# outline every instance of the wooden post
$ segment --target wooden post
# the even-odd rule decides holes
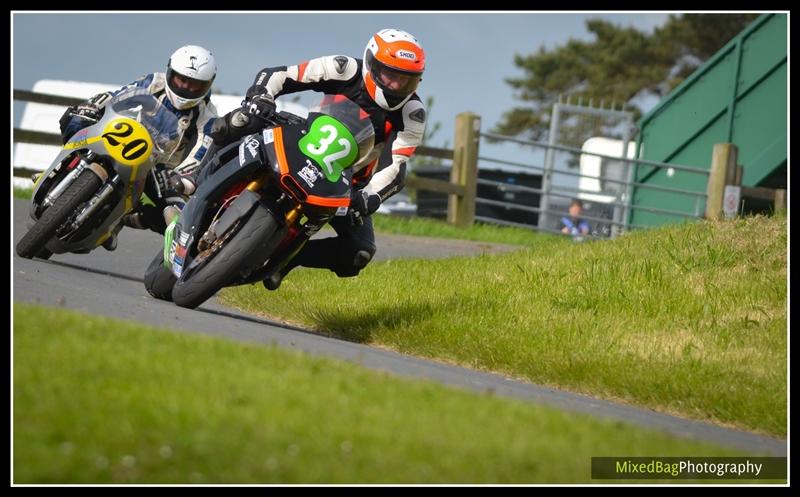
[[[787,190],[783,189],[776,189],[774,195],[774,212],[778,212],[785,211],[787,207],[787,198],[786,196]]]
[[[465,187],[463,196],[452,194],[448,196],[448,206],[447,219],[449,223],[462,227],[469,227],[474,223],[475,211],[475,203],[477,184],[477,163],[480,121],[480,117],[470,112],[457,114],[455,130],[453,153],[453,160],[451,172],[451,183]]]
[[[706,219],[712,219],[716,220],[723,218],[723,199],[725,186],[734,184],[736,176],[736,168],[738,152],[736,145],[729,143],[714,144],[712,157],[711,170],[708,181],[707,190]]]

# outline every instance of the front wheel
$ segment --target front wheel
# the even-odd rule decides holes
[[[83,203],[90,199],[93,194],[101,187],[102,183],[99,177],[90,170],[85,170],[75,180],[56,200],[53,205],[46,209],[38,220],[16,245],[16,252],[20,257],[29,258],[36,256],[44,256],[49,257],[52,253],[44,247],[50,239],[57,234],[58,230],[77,209]]]
[[[54,253],[45,247],[40,250],[40,251],[36,253],[36,257],[42,259],[46,260],[50,258],[53,254]]]
[[[198,267],[184,274],[173,287],[172,294],[173,301],[180,306],[194,309],[212,296],[220,289],[236,279],[243,270],[252,269],[262,264],[270,256],[269,249],[272,240],[279,228],[279,224],[268,210],[262,207],[258,207],[240,229],[227,240],[217,253],[212,255]]]
[[[164,262],[163,251],[160,250],[147,268],[144,278],[145,287],[149,294],[154,297],[161,300],[172,301],[172,289],[177,280],[176,276],[162,263]]]

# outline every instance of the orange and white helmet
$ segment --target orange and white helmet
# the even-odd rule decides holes
[[[406,103],[417,88],[425,67],[425,54],[417,39],[407,32],[394,29],[384,29],[372,36],[365,49],[363,60],[362,76],[367,90],[372,99],[382,108],[386,110],[396,110]]]

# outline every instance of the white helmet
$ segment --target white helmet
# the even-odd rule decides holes
[[[425,53],[418,41],[414,36],[404,31],[393,29],[383,29],[371,37],[365,49],[362,70],[362,76],[366,89],[373,100],[382,108],[386,110],[395,110],[399,108],[409,100],[415,91],[420,81],[425,68]]]
[[[213,54],[208,50],[202,47],[193,45],[186,45],[176,50],[169,59],[166,75],[166,93],[173,106],[178,109],[186,109],[196,106],[209,92],[216,74],[216,63]]]

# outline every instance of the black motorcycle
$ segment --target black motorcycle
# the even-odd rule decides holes
[[[343,95],[325,95],[321,104],[304,118],[287,112],[273,114],[265,128],[217,151],[206,166],[215,172],[201,183],[180,214],[169,225],[165,232],[164,247],[147,268],[144,281],[147,291],[156,298],[173,301],[181,307],[196,308],[223,287],[257,282],[282,269],[310,238],[335,216],[347,215],[350,201],[353,170],[371,159],[374,143],[374,130],[367,114]]]

